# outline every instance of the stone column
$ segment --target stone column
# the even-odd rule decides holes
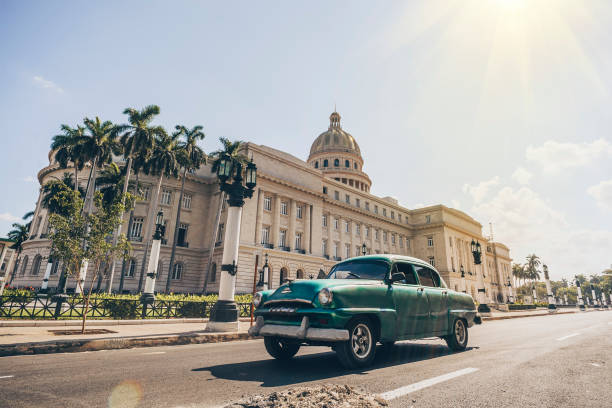
[[[304,221],[303,225],[304,225],[303,243],[306,254],[310,254],[312,252],[310,238],[311,240],[311,215],[312,207],[310,204],[306,204],[303,209],[304,213]]]
[[[374,246],[374,230],[373,226],[370,225],[368,226],[369,230],[369,237],[368,235],[370,253],[372,254],[375,253]]]
[[[274,201],[272,219],[273,221],[270,236],[271,234],[271,242],[274,247],[278,246],[279,237],[280,223],[280,197],[277,193],[273,195]]]
[[[334,243],[333,236],[333,228],[334,218],[331,213],[327,213],[328,221],[328,227],[327,225],[328,232],[327,249],[328,253],[327,254],[330,258],[331,259],[333,255],[333,247]]]
[[[297,204],[295,200],[291,199],[290,202],[289,220],[288,233],[289,236],[287,240],[286,246],[291,250],[295,249],[296,222]]]
[[[9,267],[13,257],[14,251],[9,260],[2,276],[0,276],[0,295],[2,295],[4,288],[5,283],[7,280],[8,275],[9,271]],[[0,268],[5,258],[6,254],[8,250],[8,243],[5,243],[3,247],[2,251],[0,255]]]
[[[344,229],[345,227],[343,218],[339,217],[339,257],[344,260],[345,258],[345,236]]]
[[[263,208],[264,204],[265,192],[261,189],[259,189],[258,192],[257,213],[256,218],[255,236],[255,240],[254,244],[258,246],[261,242],[261,234],[263,218]]]

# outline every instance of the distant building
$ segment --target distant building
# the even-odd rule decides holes
[[[341,127],[339,114],[335,112],[330,115],[330,127],[318,136],[312,145],[306,162],[284,152],[265,146],[249,143],[245,146],[258,168],[258,182],[253,198],[246,201],[242,217],[237,282],[237,294],[252,291],[255,268],[255,257],[259,257],[258,270],[262,267],[264,253],[269,255],[270,266],[269,285],[277,288],[285,278],[316,278],[322,269],[325,273],[338,261],[360,255],[365,242],[367,253],[394,253],[414,256],[435,265],[451,289],[462,291],[461,268],[466,275],[466,290],[475,297],[477,288],[476,269],[470,249],[472,239],[480,241],[483,249],[483,261],[479,268],[484,268],[487,293],[492,300],[506,301],[508,293],[505,283],[512,280],[509,249],[501,243],[490,242],[482,234],[482,225],[462,211],[439,205],[411,210],[401,206],[391,197],[378,197],[370,194],[372,182],[363,169],[364,162],[358,144],[352,136]],[[216,218],[220,203],[218,181],[209,166],[187,175],[178,235],[178,246],[175,264],[172,269],[171,291],[198,293],[203,292],[207,270],[209,274],[206,292],[218,290],[226,210],[222,205],[219,227],[216,232]],[[156,290],[163,291],[168,274],[171,245],[173,237],[180,185],[178,179],[164,179],[159,197],[156,193],[157,178],[141,174],[138,179],[143,188],[143,200],[136,204],[130,236],[134,249],[130,262],[118,262],[112,289],[135,292],[144,285],[143,272],[143,247],[153,233],[152,201],[158,200],[165,215],[166,235],[162,245]],[[30,233],[31,237],[24,245],[13,284],[21,286],[40,286],[49,250],[47,210],[41,207],[39,198]],[[38,173],[41,184],[70,170],[60,169],[50,152],[50,164]],[[57,285],[59,265],[53,265],[50,287]],[[83,169],[79,182],[85,185],[89,169]],[[214,251],[210,266],[208,262],[210,250]],[[126,232],[129,217],[126,213],[124,228]],[[75,281],[71,278],[67,287],[74,287]]]

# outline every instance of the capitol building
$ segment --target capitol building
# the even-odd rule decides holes
[[[462,211],[442,205],[413,209],[402,207],[395,198],[374,196],[370,193],[372,182],[364,170],[364,162],[356,139],[342,127],[340,114],[332,112],[327,130],[314,139],[306,162],[289,154],[266,146],[245,142],[246,153],[257,165],[258,181],[252,199],[247,199],[242,211],[236,293],[250,293],[267,254],[270,268],[268,285],[273,289],[287,279],[315,278],[328,271],[338,261],[361,255],[364,243],[368,254],[389,253],[413,256],[433,264],[452,290],[465,290],[476,298],[478,286],[476,272],[484,275],[486,294],[492,302],[507,302],[509,293],[507,284],[512,281],[509,248],[484,236],[481,224]],[[145,245],[149,244],[154,227],[150,215],[152,204],[157,201],[164,214],[166,230],[161,249],[156,290],[163,291],[170,272],[172,292],[209,293],[218,291],[227,205],[221,202],[218,179],[208,165],[186,176],[184,199],[179,203],[180,179],[164,179],[159,196],[155,197],[157,178],[141,174],[142,199],[135,204],[130,238],[133,248],[130,261],[118,260],[112,288],[115,292],[138,292],[144,288]],[[23,252],[5,270],[12,278],[12,286],[40,287],[51,246],[48,238],[48,215],[39,197],[28,240],[23,245]],[[49,164],[37,173],[41,185],[74,170],[60,168],[50,152]],[[175,262],[171,269],[169,263],[178,205],[182,205]],[[469,243],[478,240],[483,248],[482,264],[475,266]],[[57,286],[61,266],[56,261],[52,266],[49,287]],[[105,288],[108,283],[105,278],[94,283],[94,287]],[[86,167],[78,177],[85,184],[89,171]],[[75,277],[70,277],[67,284],[68,289],[76,287]],[[128,229],[129,212],[125,217],[123,231]]]

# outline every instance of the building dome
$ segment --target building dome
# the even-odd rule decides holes
[[[318,153],[329,152],[343,152],[354,153],[361,156],[360,148],[352,135],[342,129],[340,123],[341,117],[337,112],[333,112],[330,116],[330,125],[327,131],[321,133],[313,143],[310,150],[310,157]]]

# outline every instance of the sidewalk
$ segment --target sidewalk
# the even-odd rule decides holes
[[[111,331],[103,334],[67,335],[58,335],[52,331],[76,330],[80,329],[80,321],[46,321],[4,320],[0,321],[0,356],[65,352],[72,352],[143,347],[221,342],[252,339],[247,332],[250,325],[249,319],[241,319],[238,332],[218,333],[204,333],[206,319],[169,319],[165,320],[135,320],[131,321],[93,320],[87,322],[86,330],[101,329]],[[490,317],[483,317],[483,321],[542,316],[546,316],[550,314],[546,308],[528,311],[500,312],[494,311]],[[577,313],[579,309],[559,309],[555,314]]]

